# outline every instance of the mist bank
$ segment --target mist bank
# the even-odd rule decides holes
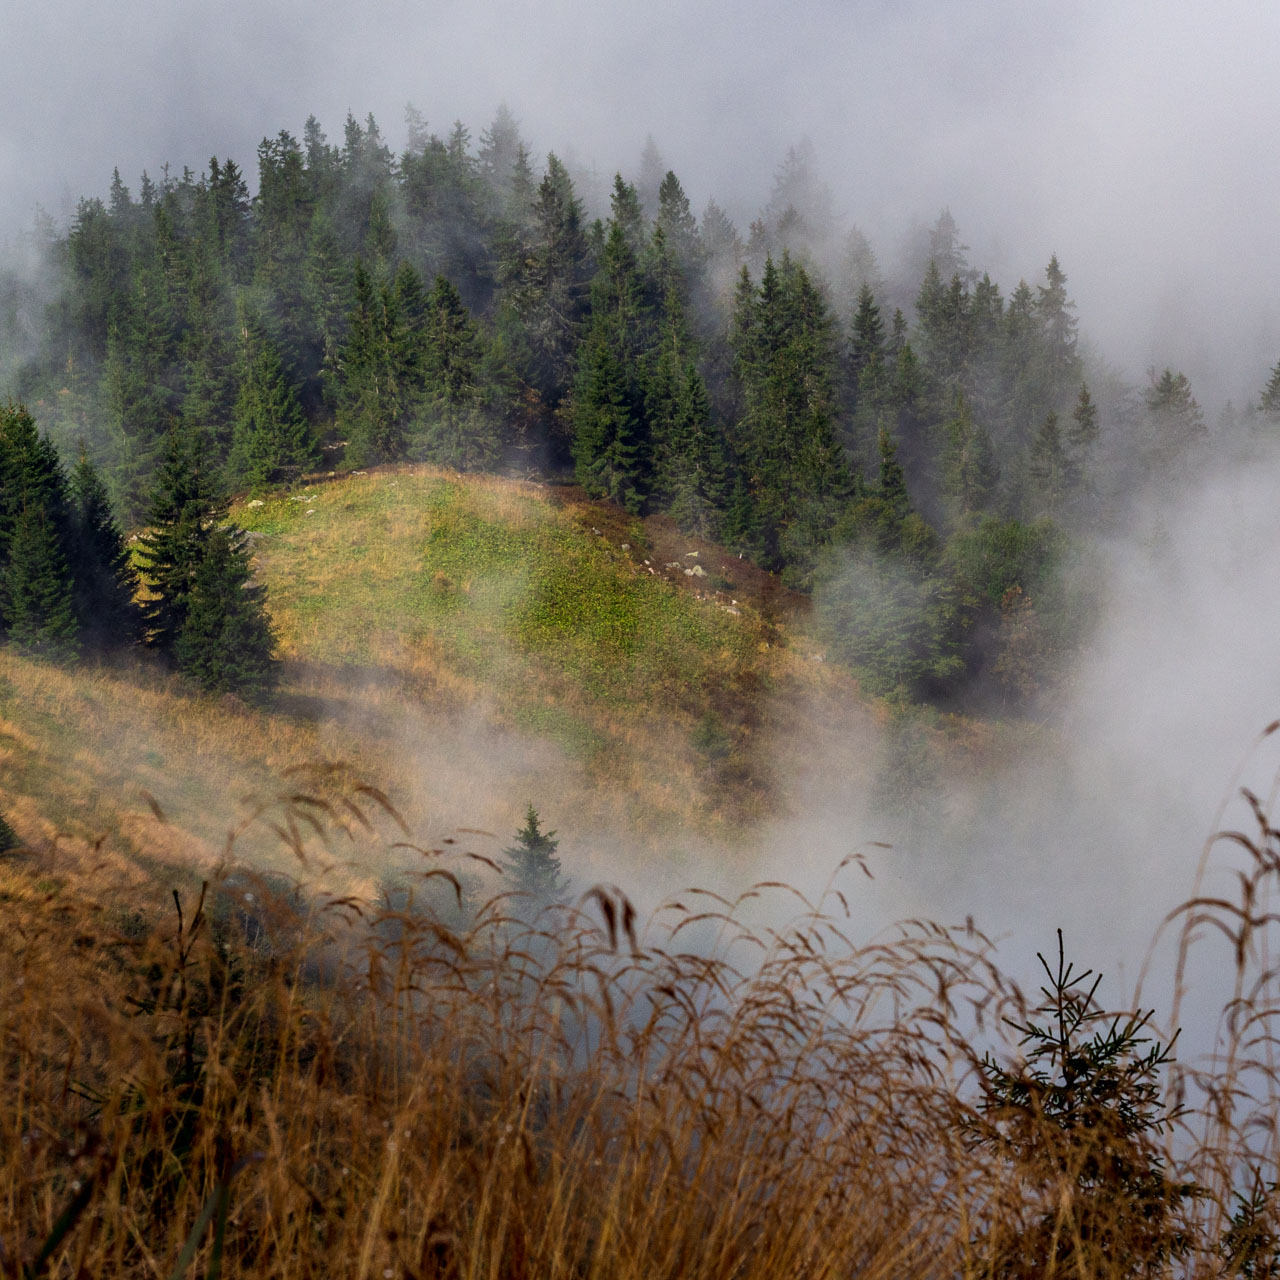
[[[907,721],[905,730],[887,721],[879,737],[847,740],[841,762],[830,745],[808,757],[785,757],[789,811],[768,833],[761,873],[819,893],[841,858],[858,851],[874,879],[855,869],[841,877],[858,928],[872,934],[910,917],[961,926],[969,919],[998,939],[1002,960],[1020,974],[1034,972],[1034,952],[1052,947],[1053,929],[1063,928],[1070,954],[1107,973],[1109,989],[1129,1000],[1167,915],[1198,893],[1236,901],[1239,871],[1253,866],[1247,853],[1223,831],[1259,839],[1258,821],[1244,790],[1258,797],[1262,812],[1273,815],[1280,781],[1280,746],[1269,731],[1280,709],[1280,670],[1274,643],[1280,621],[1280,516],[1273,497],[1280,451],[1270,443],[1225,456],[1176,490],[1157,485],[1137,493],[1122,526],[1093,541],[1078,570],[1089,576],[1095,611],[1067,674],[1001,742],[967,736],[937,716]],[[1232,971],[1230,947],[1215,933],[1195,974],[1190,1017],[1218,1010]],[[1172,930],[1168,930],[1145,984],[1144,998],[1167,1010],[1173,971]],[[1209,1027],[1197,1025],[1193,1042],[1203,1049]],[[905,731],[911,745],[905,763],[899,740]],[[886,791],[885,778],[897,779],[898,792]]]
[[[113,165],[136,187],[139,174],[228,154],[249,170],[259,137],[283,125],[298,130],[310,110],[333,129],[348,110],[373,113],[394,132],[409,100],[443,131],[459,116],[477,129],[505,99],[524,124],[537,153],[569,152],[602,175],[635,172],[647,134],[687,184],[699,209],[712,194],[738,218],[759,207],[785,148],[811,137],[842,208],[890,259],[902,224],[950,205],[982,265],[1000,279],[1030,278],[1052,251],[1070,270],[1091,331],[1113,360],[1138,373],[1154,362],[1185,368],[1208,403],[1245,396],[1280,349],[1270,211],[1276,205],[1276,167],[1267,163],[1276,92],[1268,54],[1277,36],[1275,11],[1255,0],[1237,0],[1203,12],[1158,13],[1141,0],[1038,13],[1004,0],[985,0],[960,12],[935,0],[891,6],[808,0],[779,15],[760,5],[595,5],[569,0],[535,13],[503,0],[479,6],[437,5],[419,15],[387,2],[340,10],[234,2],[210,16],[134,0],[111,21],[79,0],[60,0],[38,10],[13,5],[5,16],[11,47],[22,51],[0,93],[10,128],[0,146],[0,219],[13,236],[30,223],[35,202],[63,220],[82,193],[104,194]]]

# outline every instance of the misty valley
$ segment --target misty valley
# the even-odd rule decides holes
[[[690,199],[707,179],[670,168],[652,137],[630,173],[535,150],[506,106],[481,130],[435,130],[410,106],[398,148],[369,114],[331,140],[316,117],[261,140],[255,171],[228,157],[111,182],[57,220],[42,212],[0,262],[0,1236],[0,1276],[927,1277],[1280,1276],[1280,1109],[1273,897],[1280,871],[1274,551],[1279,544],[1280,360],[1234,403],[1204,404],[1173,358],[1130,371],[1093,340],[1052,243],[1035,279],[994,280],[947,207],[875,244],[840,211],[812,144],[786,149],[761,208]]]

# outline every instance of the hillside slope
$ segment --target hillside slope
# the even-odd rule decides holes
[[[146,664],[64,671],[0,652],[0,801],[25,839],[46,844],[59,832],[66,862],[77,865],[103,836],[92,857],[142,869],[175,856],[194,864],[214,858],[246,795],[276,788],[286,771],[320,759],[347,761],[393,796],[415,838],[441,841],[462,825],[479,853],[496,854],[530,801],[561,834],[567,863],[588,877],[616,874],[619,857],[656,857],[672,870],[729,842],[746,849],[745,833],[785,804],[782,782],[801,755],[842,753],[853,786],[871,765],[874,724],[851,680],[825,665],[804,632],[798,604],[769,577],[712,546],[683,538],[666,520],[639,521],[568,491],[525,482],[404,467],[339,478],[240,504],[231,513],[253,538],[256,570],[267,586],[284,667],[280,697],[268,712],[201,698]],[[345,882],[368,889],[410,856],[382,845],[341,855]],[[266,839],[260,855],[278,865],[275,840]],[[162,827],[145,797],[153,795],[170,824]]]

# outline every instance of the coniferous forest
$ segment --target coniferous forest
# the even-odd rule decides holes
[[[1280,916],[1280,774],[1249,790],[1278,718],[1257,737],[1199,855],[1212,754],[1278,690],[1267,615],[1243,627],[1280,525],[1258,520],[1280,445],[1280,362],[1240,409],[1205,410],[1177,361],[1121,371],[1092,342],[1055,244],[1026,279],[995,279],[947,207],[877,243],[839,214],[808,143],[785,151],[755,212],[667,165],[651,139],[633,170],[611,175],[534,148],[504,106],[484,129],[436,131],[411,107],[399,150],[371,117],[264,137],[253,170],[226,156],[137,178],[103,164],[104,191],[35,224],[22,265],[0,261],[0,1072],[0,1276],[545,1277],[1275,1278],[1280,1275],[1280,1001],[1272,935]],[[1116,996],[1095,965],[1123,963],[1149,922],[1155,931],[1132,990]]]
[[[130,186],[115,172],[106,198],[82,198],[67,228],[39,227],[39,273],[5,277],[0,319],[11,401],[0,424],[2,625],[11,644],[61,658],[144,641],[212,690],[269,691],[272,637],[242,536],[223,522],[227,498],[321,474],[407,460],[568,480],[634,514],[666,512],[686,531],[716,541],[814,596],[832,651],[856,671],[869,691],[949,703],[995,694],[1006,707],[1034,692],[1071,647],[1083,609],[1063,577],[1081,531],[1104,525],[1136,482],[1176,476],[1203,456],[1211,438],[1186,376],[1165,368],[1136,391],[1082,347],[1066,267],[1049,250],[1041,277],[1002,285],[974,266],[947,210],[890,272],[857,228],[839,230],[807,147],[787,152],[760,216],[739,229],[713,199],[699,213],[651,143],[633,180],[619,173],[599,211],[554,153],[538,165],[505,107],[475,140],[461,123],[441,138],[410,108],[406,147],[397,154],[373,119],[348,118],[339,144],[311,117],[299,138],[283,131],[259,144],[256,175],[218,158]],[[1280,417],[1280,366],[1248,422]],[[137,561],[126,554],[121,530],[145,528]],[[152,598],[134,604],[139,568]]]

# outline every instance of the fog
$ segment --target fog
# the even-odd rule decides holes
[[[1193,6],[1098,0],[1065,8],[989,0],[960,7],[935,0],[899,4],[814,0],[783,6],[713,0],[692,7],[672,0],[543,3],[375,0],[361,7],[233,0],[212,7],[133,0],[107,8],[74,0],[39,5],[3,0],[0,17],[9,55],[0,95],[0,222],[11,239],[30,223],[36,203],[63,219],[81,194],[104,194],[114,165],[134,188],[142,169],[203,167],[211,154],[234,156],[252,176],[255,143],[283,127],[297,133],[310,112],[336,137],[347,112],[374,114],[398,146],[405,102],[413,101],[438,130],[460,117],[476,136],[506,100],[537,150],[567,152],[608,177],[616,167],[634,173],[648,133],[700,207],[712,194],[744,223],[767,198],[773,170],[788,145],[812,138],[841,212],[869,233],[882,259],[892,259],[905,227],[950,205],[976,265],[1009,287],[1058,253],[1089,335],[1109,357],[1138,376],[1152,363],[1184,368],[1206,407],[1253,397],[1280,350],[1273,212],[1280,202],[1280,158],[1273,145],[1280,10],[1260,0]]]
[[[1099,592],[1100,612],[1066,678],[1041,704],[1001,759],[966,765],[964,754],[979,744],[939,751],[936,781],[909,819],[879,811],[866,786],[848,786],[824,756],[792,759],[788,792],[797,805],[767,836],[769,871],[818,892],[840,858],[861,846],[874,880],[844,874],[856,929],[870,931],[911,916],[958,926],[973,918],[998,941],[1003,964],[1030,979],[1036,950],[1052,951],[1054,927],[1064,928],[1069,952],[1108,974],[1108,994],[1131,998],[1150,947],[1169,913],[1199,892],[1240,901],[1234,872],[1248,857],[1218,834],[1232,829],[1256,840],[1260,832],[1241,790],[1249,787],[1272,817],[1280,784],[1280,747],[1266,726],[1280,711],[1276,637],[1280,632],[1280,512],[1273,498],[1280,453],[1272,447],[1222,461],[1175,494],[1164,488],[1137,496],[1123,527],[1094,545],[1079,567]],[[1232,958],[1222,937],[1204,929],[1191,1016],[1197,1047],[1229,992]],[[1145,985],[1145,999],[1167,1009],[1177,926],[1166,932]]]
[[[713,195],[746,231],[788,146],[809,138],[843,227],[860,226],[890,269],[910,233],[950,207],[974,265],[1009,289],[1059,255],[1089,348],[1138,384],[1148,366],[1183,368],[1211,419],[1220,402],[1255,399],[1280,351],[1280,257],[1274,249],[1280,161],[1273,137],[1280,97],[1274,72],[1280,9],[1259,0],[1177,7],[1123,0],[1054,7],[988,0],[968,5],[801,0],[791,5],[653,0],[409,4],[395,0],[348,6],[233,0],[213,7],[131,0],[114,6],[0,0],[9,57],[0,90],[0,237],[16,244],[40,205],[64,223],[81,195],[105,195],[113,166],[135,190],[142,170],[203,168],[211,154],[234,157],[253,178],[258,139],[317,115],[332,140],[348,114],[375,114],[392,145],[403,145],[403,106],[412,101],[439,132],[460,117],[477,139],[501,101],[509,104],[539,157],[553,149],[606,179],[617,168],[634,177],[648,135],[701,209]],[[1038,747],[998,776],[944,778],[945,819],[931,830],[894,828],[868,809],[866,793],[807,760],[788,762],[791,811],[761,842],[761,870],[819,885],[837,859],[871,839],[895,843],[870,855],[875,881],[858,880],[866,925],[920,910],[954,923],[971,913],[1017,935],[1019,947],[1049,946],[1047,916],[1066,921],[1100,963],[1133,965],[1159,916],[1191,887],[1200,850],[1252,737],[1280,711],[1280,667],[1275,663],[1280,535],[1271,458],[1200,475],[1191,490],[1137,507],[1128,531],[1099,550],[1107,609],[1071,684],[1047,713]],[[1272,766],[1259,756],[1250,780],[1264,786]]]

